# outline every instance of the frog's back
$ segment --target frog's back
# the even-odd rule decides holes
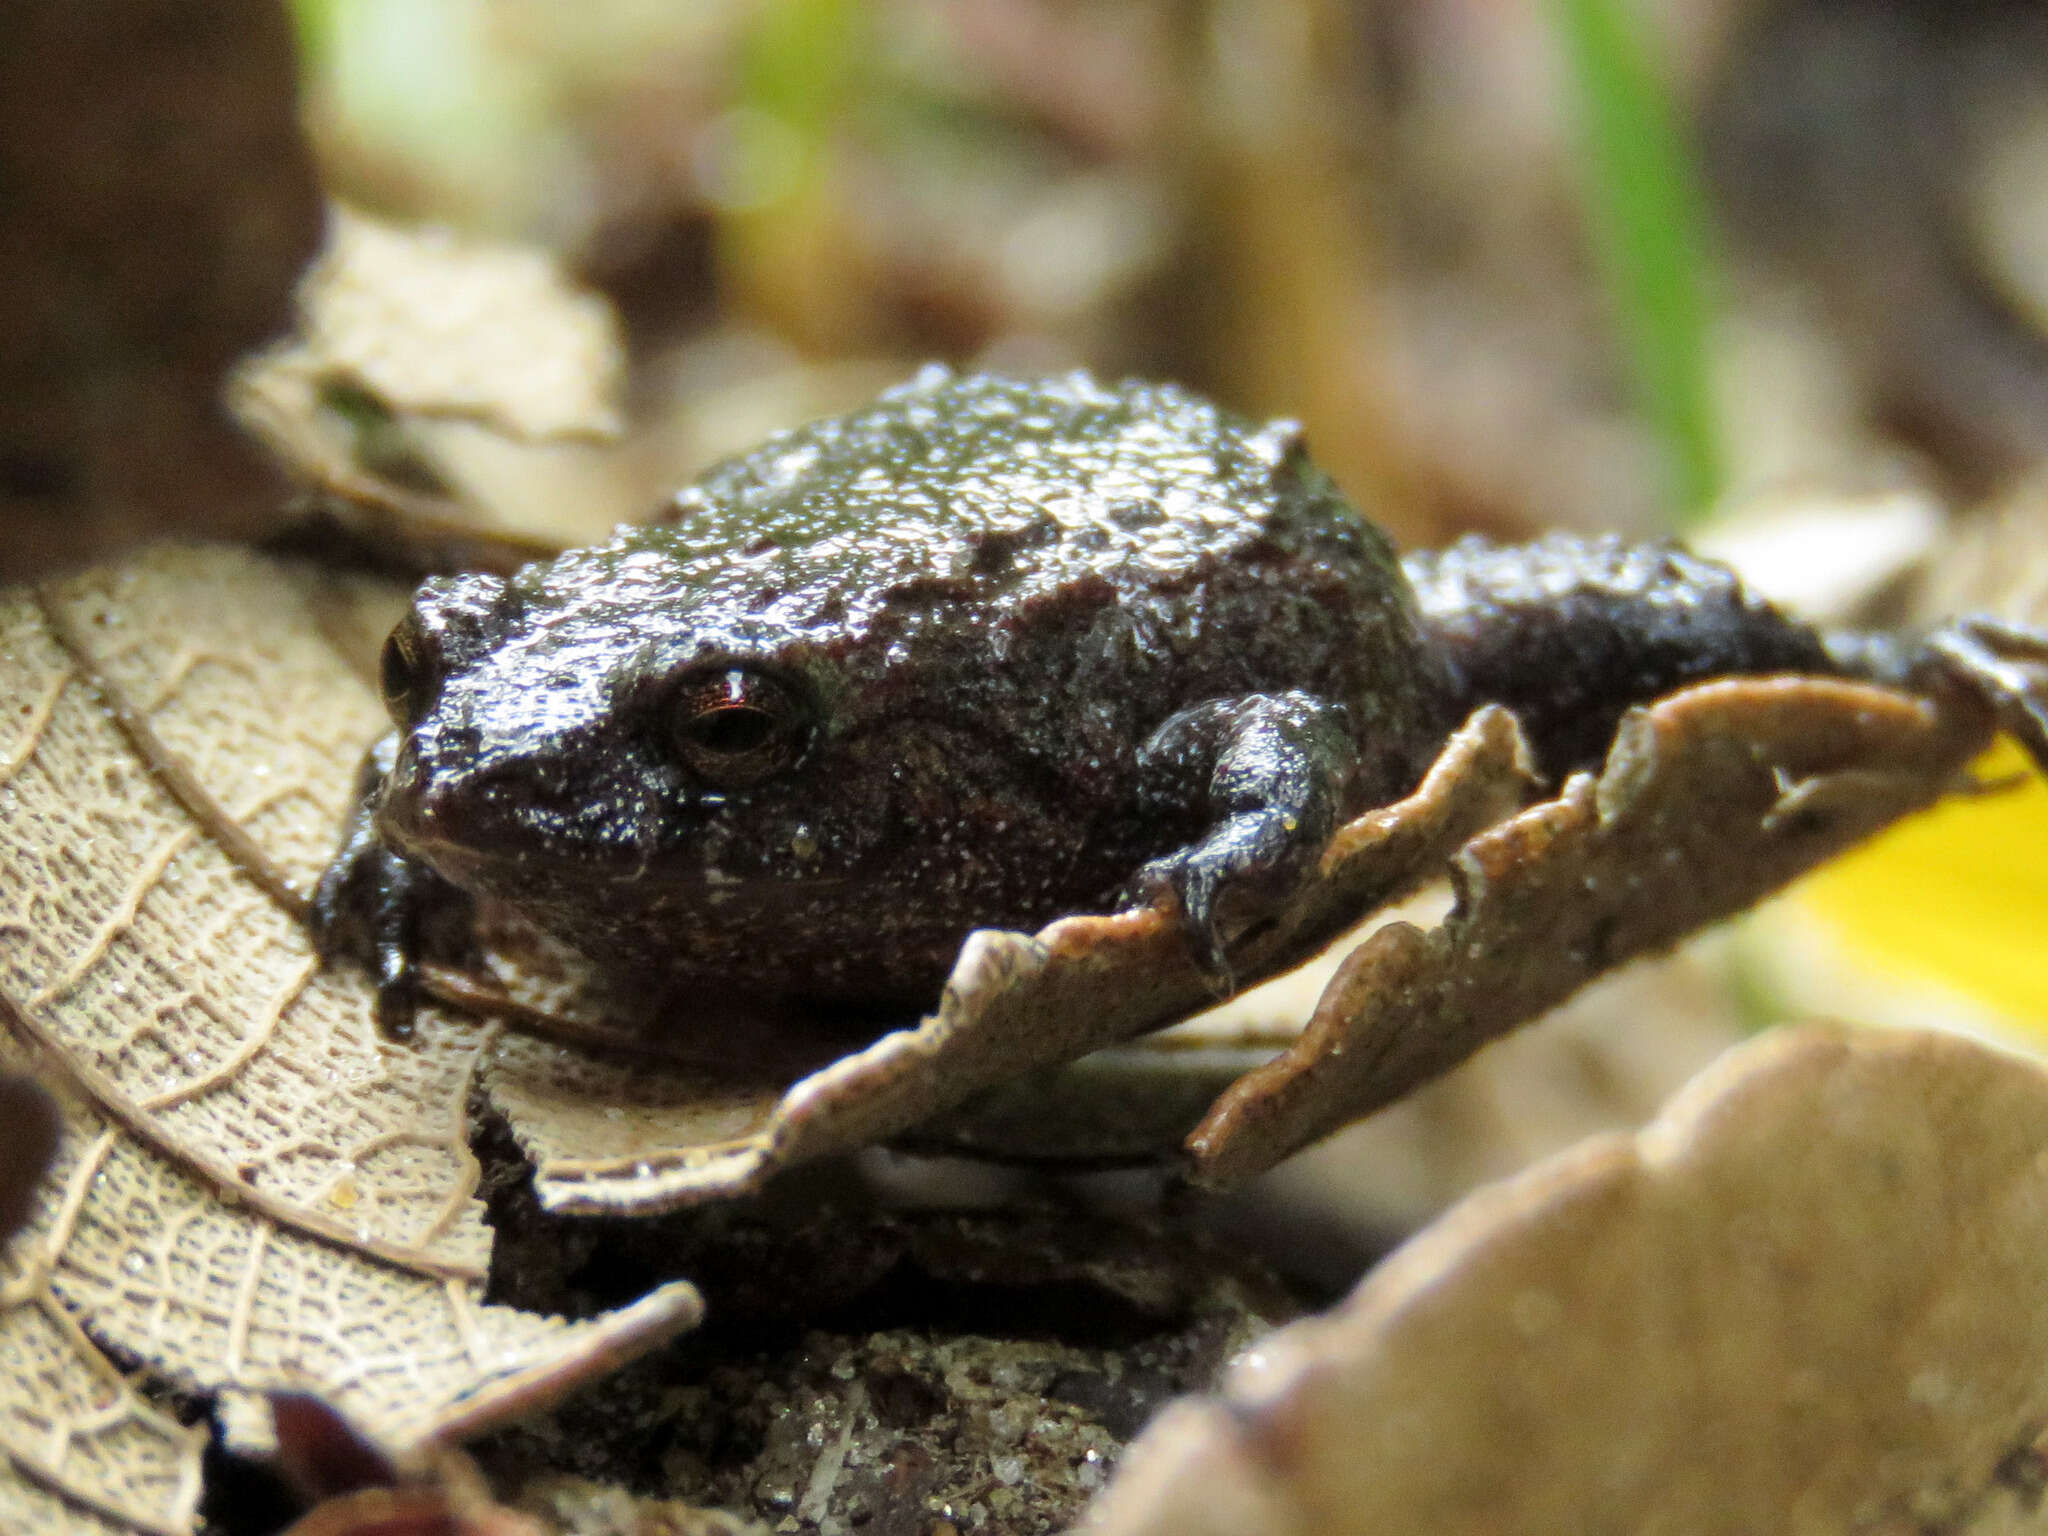
[[[1146,736],[1174,711],[1205,701],[1295,690],[1345,705],[1361,742],[1372,741],[1387,785],[1404,781],[1411,745],[1435,726],[1434,683],[1408,582],[1385,535],[1353,510],[1308,456],[1292,423],[1254,426],[1168,384],[1101,384],[1081,373],[1035,382],[930,370],[865,410],[798,428],[712,470],[678,496],[672,522],[622,531],[612,542],[521,573],[522,596],[561,634],[579,634],[641,673],[740,659],[807,676],[842,734],[910,714],[969,725],[1050,772],[1127,775]]]
[[[627,541],[663,538],[671,555],[685,549],[695,600],[713,607],[739,607],[807,629],[828,622],[843,633],[863,629],[886,609],[964,603],[996,609],[1025,605],[1097,579],[1123,591],[1185,588],[1219,566],[1266,549],[1359,567],[1374,584],[1401,581],[1385,537],[1354,514],[1300,450],[1298,431],[1285,422],[1256,427],[1170,385],[1130,382],[1107,386],[1083,374],[1028,381],[931,369],[866,409],[797,429],[714,469],[678,497],[675,520],[662,532],[627,534]]]

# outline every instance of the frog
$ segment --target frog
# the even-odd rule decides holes
[[[1487,704],[1513,711],[1545,781],[1598,765],[1626,711],[1708,678],[1765,673],[1829,674],[1975,698],[2048,765],[2048,718],[2034,672],[2048,641],[2025,629],[1972,619],[1925,636],[1819,630],[1755,594],[1728,568],[1668,542],[1554,534],[1522,546],[1468,538],[1405,557],[1312,460],[1298,424],[1244,419],[1177,385],[1070,374],[1034,380],[929,368],[864,408],[786,432],[703,473],[658,518],[504,576],[474,572],[427,579],[382,649],[379,684],[395,729],[369,750],[339,847],[311,902],[320,947],[368,965],[386,1030],[408,1028],[427,961],[475,962],[478,903],[507,911],[589,960],[621,1015],[655,1030],[739,999],[773,1013],[870,1021],[930,1007],[972,929],[1035,929],[1064,914],[1166,908],[1201,972],[1229,991],[1232,951],[1286,905],[1339,825],[1411,791],[1456,727]]]

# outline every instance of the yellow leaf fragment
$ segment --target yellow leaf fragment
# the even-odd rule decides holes
[[[1954,797],[1810,876],[1789,894],[1792,901],[1830,926],[1855,964],[1894,981],[1951,988],[2027,1031],[2048,1036],[2048,810],[2048,786],[2014,745],[2007,741],[1975,765],[1979,779],[2007,786],[1979,797]]]

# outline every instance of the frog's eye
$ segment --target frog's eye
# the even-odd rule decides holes
[[[686,767],[709,785],[726,790],[752,786],[793,765],[801,757],[810,733],[809,714],[797,692],[778,679],[759,672],[735,668],[694,676],[682,687],[673,712],[673,739]]]
[[[389,715],[400,730],[411,730],[424,718],[433,701],[434,686],[425,634],[414,615],[409,613],[385,641],[380,657],[379,672],[380,693]]]

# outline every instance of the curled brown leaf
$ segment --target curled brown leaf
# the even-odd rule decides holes
[[[2024,1491],[2014,1480],[2048,1415],[2048,1240],[2039,1185],[2048,1160],[2048,1074],[2038,1065],[1955,1036],[1813,1028],[1778,1033],[1736,1051],[1688,1087],[1639,1135],[1598,1137],[1468,1199],[1390,1258],[1335,1312],[1283,1329],[1236,1364],[1216,1401],[1178,1404],[1149,1428],[1086,1526],[1107,1536],[1457,1531],[1864,1529],[1948,1529]]]
[[[1537,1017],[1601,973],[1738,911],[1887,824],[1932,802],[1956,781],[1983,740],[1982,723],[1897,692],[1818,678],[1731,679],[1690,689],[1626,718],[1602,774],[1576,776],[1556,799],[1531,808],[1474,838],[1451,863],[1455,909],[1433,930],[1395,923],[1378,931],[1348,957],[1322,996],[1299,1042],[1221,1094],[1188,1143],[1199,1176],[1214,1183],[1247,1176],[1440,1074],[1513,1022]]]

